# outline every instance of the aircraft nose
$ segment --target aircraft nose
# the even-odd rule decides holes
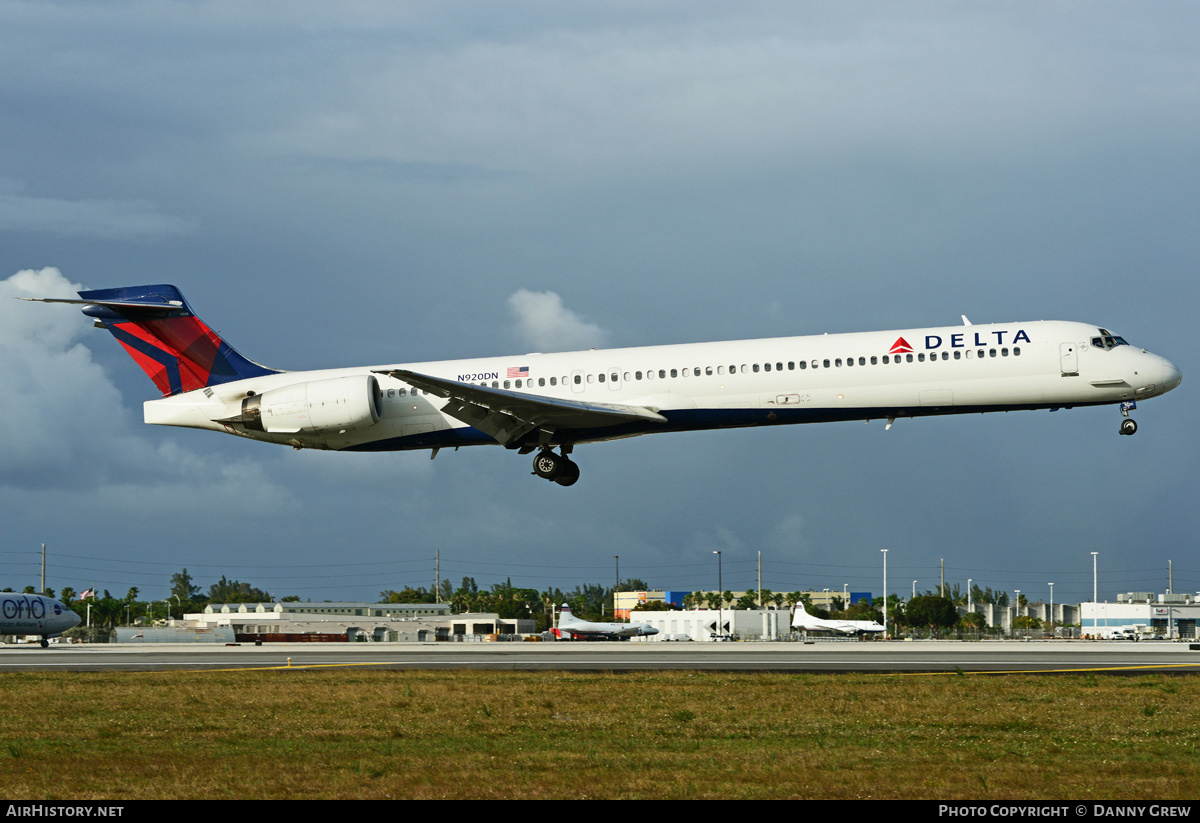
[[[72,628],[81,622],[80,616],[72,610],[68,610],[64,612],[64,618],[68,624],[66,628]]]
[[[1163,378],[1164,392],[1172,390],[1179,385],[1182,379],[1182,375],[1178,368],[1164,358],[1162,358]]]

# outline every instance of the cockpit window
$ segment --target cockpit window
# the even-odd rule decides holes
[[[1100,328],[1101,337],[1092,337],[1091,342],[1092,346],[1098,348],[1111,349],[1117,346],[1130,345],[1122,337],[1114,335],[1107,330]]]

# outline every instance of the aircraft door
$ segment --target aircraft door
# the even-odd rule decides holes
[[[571,373],[570,379],[571,385],[571,391],[574,393],[582,393],[585,388],[584,379],[584,374],[582,370],[576,370]]]
[[[1060,347],[1060,365],[1062,376],[1075,376],[1079,374],[1078,363],[1078,348],[1076,343],[1063,343]]]

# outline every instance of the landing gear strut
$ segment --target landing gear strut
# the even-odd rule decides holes
[[[579,467],[565,455],[559,455],[548,449],[544,449],[535,456],[533,463],[533,474],[564,486],[572,485],[578,480],[580,473]]]
[[[1136,408],[1135,401],[1126,401],[1121,404],[1122,414],[1124,418],[1120,426],[1119,431],[1119,435],[1132,435],[1136,433],[1138,427],[1136,421],[1129,417],[1129,411]]]

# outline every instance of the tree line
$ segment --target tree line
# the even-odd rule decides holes
[[[482,612],[495,613],[503,619],[533,619],[538,632],[549,627],[554,611],[565,602],[583,620],[612,621],[616,592],[649,590],[646,581],[631,577],[614,586],[582,584],[569,591],[555,587],[543,590],[514,586],[509,579],[482,589],[472,577],[464,576],[457,587],[449,580],[442,580],[437,587],[410,587],[380,591],[379,603],[448,603],[453,613]],[[84,598],[71,587],[64,587],[56,596],[85,619],[90,604],[92,626],[108,628],[202,611],[207,604],[275,602],[273,595],[250,584],[222,576],[205,591],[185,568],[170,577],[170,596],[164,600],[139,600],[139,589],[132,586],[122,598],[114,597],[107,589]],[[887,596],[889,628],[929,629],[936,632],[953,628],[982,629],[986,622],[981,614],[958,615],[957,606],[968,604],[968,594],[954,583],[939,591],[928,591],[904,601],[895,593]],[[831,598],[831,608],[814,606],[807,592],[777,593],[765,588],[761,592],[761,606],[789,609],[802,602],[809,613],[823,619],[872,620],[883,622],[883,597],[846,604],[841,596]],[[759,591],[750,589],[740,594],[728,589],[723,592],[693,592],[684,597],[684,608],[759,609]],[[1003,608],[1009,604],[1008,594],[974,584],[970,590],[970,601],[979,604],[992,603]],[[1014,623],[1015,628],[1039,628],[1042,622],[1036,617],[1020,616]],[[646,603],[637,608],[642,611],[667,610],[677,608],[667,603]],[[284,602],[301,600],[293,595],[277,598]],[[25,593],[35,593],[34,586],[25,586]],[[56,597],[54,590],[46,590],[47,596]],[[1019,606],[1027,600],[1022,594]]]

